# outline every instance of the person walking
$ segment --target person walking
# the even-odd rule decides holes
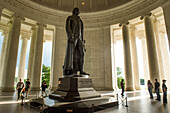
[[[156,100],[161,101],[160,90],[160,84],[157,80],[156,78],[155,81],[155,92],[157,96]]]
[[[45,90],[47,87],[46,81],[44,80],[43,79],[42,86],[42,97],[44,92],[45,93],[47,97],[47,94]]]
[[[17,100],[21,99],[20,98],[21,92],[24,87],[24,82],[23,84],[22,79],[20,79],[20,80],[17,84],[16,90],[17,88],[18,92],[18,99]]]
[[[121,95],[124,96],[124,79],[121,80],[121,85],[122,91]]]
[[[152,92],[153,86],[151,82],[150,81],[149,79],[147,83],[149,93],[150,95],[150,99],[153,99],[153,95]]]
[[[28,78],[26,82],[25,81],[25,86],[26,98],[27,98],[30,85],[30,82]]]
[[[162,85],[163,95],[163,103],[166,104],[167,104],[167,88],[166,83],[165,85],[166,80],[161,80],[163,81]]]

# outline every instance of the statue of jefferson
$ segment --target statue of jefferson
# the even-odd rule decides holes
[[[85,40],[83,38],[83,23],[81,19],[78,15],[80,14],[79,9],[80,8],[74,8],[72,12],[72,15],[67,18],[66,23],[67,42],[67,47],[65,59],[63,69],[63,75],[68,75],[77,74],[77,71],[80,71],[80,74],[85,75],[83,74],[88,74],[83,71],[84,57],[85,48],[84,44]]]

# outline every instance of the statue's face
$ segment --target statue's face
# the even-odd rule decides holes
[[[76,7],[73,11],[74,16],[75,15],[79,15],[79,9],[77,8]]]

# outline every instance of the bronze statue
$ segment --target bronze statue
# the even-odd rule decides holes
[[[83,38],[83,23],[81,19],[78,15],[79,15],[79,8],[74,8],[71,16],[68,17],[66,21],[66,30],[68,42],[67,43],[67,48],[66,53],[65,60],[63,68],[63,73],[64,75],[68,75],[77,74],[77,71],[80,71],[80,74],[88,74],[83,71],[84,58],[85,46],[84,44],[85,40]]]

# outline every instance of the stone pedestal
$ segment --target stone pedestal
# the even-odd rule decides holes
[[[61,101],[73,101],[85,99],[92,98],[100,97],[101,95],[93,89],[92,84],[92,79],[88,77],[83,77],[85,76],[80,77],[79,75],[75,75],[77,76],[69,77],[59,78],[58,89],[51,94],[50,93],[49,98]]]

